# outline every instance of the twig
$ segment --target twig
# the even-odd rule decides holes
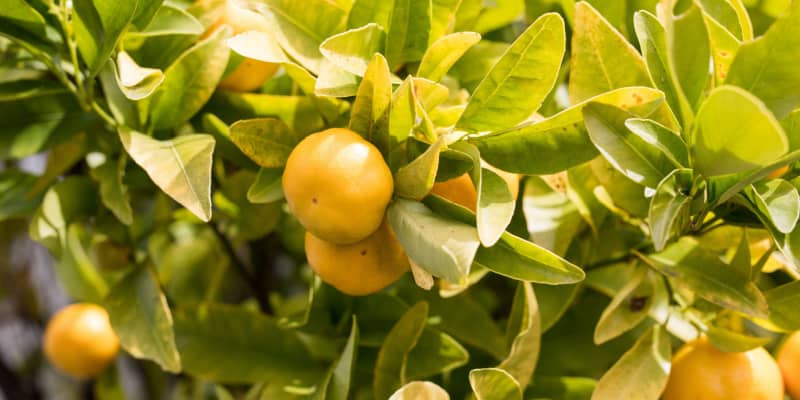
[[[219,228],[215,223],[210,224],[213,231],[229,255],[232,265],[241,277],[246,283],[257,301],[262,312],[271,314],[272,310],[268,300],[260,289],[258,281],[254,275],[250,273],[245,265],[238,256],[231,242]]]

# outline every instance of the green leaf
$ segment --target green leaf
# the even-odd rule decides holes
[[[0,82],[0,102],[19,100],[37,96],[52,95],[56,95],[67,91],[60,82],[47,80],[43,80],[36,74],[37,79],[31,78],[22,79]]]
[[[433,186],[435,181],[439,165],[439,159],[440,153],[444,144],[444,138],[440,137],[437,141],[429,146],[427,150],[415,159],[405,166],[400,168],[395,174],[394,180],[395,186],[395,193],[399,196],[415,200],[420,200],[428,194]]]
[[[519,385],[523,389],[527,387],[531,380],[538,361],[541,344],[541,322],[538,303],[531,284],[526,282],[520,282],[517,288],[508,322],[507,335],[509,342],[509,351],[507,356],[497,367],[509,373]]]
[[[631,44],[605,20],[601,14],[586,1],[575,4],[575,30],[573,34],[571,51],[572,55],[569,85],[569,96],[574,104],[592,97],[618,88],[634,86],[650,86],[651,82],[641,56]]]
[[[93,78],[110,57],[120,38],[133,19],[140,1],[127,1],[122,3],[112,0],[73,0],[73,18],[72,22],[78,49],[89,68],[89,73]]]
[[[67,92],[59,93],[42,92],[37,95],[15,100],[0,102],[0,118],[3,122],[0,126],[0,158],[22,158],[42,151],[69,138],[77,133],[87,130],[91,124],[98,120],[92,115],[83,111],[73,95]]]
[[[431,28],[431,20],[432,6],[430,1],[394,0],[394,5],[387,30],[385,52],[386,58],[391,69],[395,70],[405,63],[420,60],[428,47],[429,35]]]
[[[656,326],[649,330],[637,341],[635,345],[622,356],[617,363],[608,370],[597,383],[596,389],[592,395],[592,400],[619,399],[645,400],[658,398],[666,386],[669,374],[671,354],[671,344],[668,335],[660,327]]]
[[[151,97],[150,106],[150,125],[156,129],[167,129],[176,127],[186,122],[199,111],[212,95],[225,70],[230,52],[224,41],[230,34],[230,29],[226,28],[218,30],[209,37],[193,46],[181,54],[164,72],[165,77],[162,83]]]
[[[468,140],[477,146],[483,159],[497,168],[510,172],[529,175],[553,174],[594,159],[598,153],[585,128],[582,110],[591,101],[615,106],[641,117],[649,117],[663,102],[663,93],[655,89],[640,87],[634,87],[610,91],[573,106],[547,119],[537,122],[529,122],[510,129],[476,137],[472,137]],[[536,154],[536,158],[531,158],[529,154]]]
[[[650,188],[656,188],[661,180],[673,170],[674,166],[670,159],[655,146],[629,131],[625,125],[625,121],[631,117],[629,113],[613,106],[590,103],[583,110],[585,124],[590,138],[603,156],[617,169],[627,177],[635,182]]]
[[[595,388],[596,383],[595,379],[578,377],[560,377],[536,376],[535,379],[536,384],[529,387],[525,392],[525,398],[532,398],[537,399],[542,398],[572,400],[583,400],[590,399],[591,395]]]
[[[791,66],[800,64],[800,3],[794,3],[789,7],[789,12],[775,22],[765,34],[757,39],[742,45],[732,63],[725,83],[738,86],[750,92],[762,100],[778,119],[783,118],[800,103],[800,70]]]
[[[136,163],[145,170],[155,184],[176,201],[185,207],[203,221],[209,221],[211,217],[211,200],[210,196],[212,155],[215,143],[211,135],[195,134],[179,136],[171,140],[160,141],[123,127],[119,131],[120,139],[127,152]]]
[[[506,231],[493,247],[480,247],[475,257],[475,263],[501,275],[517,280],[547,284],[564,284],[575,283],[584,279],[584,272],[578,267],[537,244],[527,241]],[[425,198],[425,204],[438,213],[454,219],[463,224],[474,224],[474,214],[468,210],[437,196],[433,195]],[[408,247],[404,246],[408,252]]]
[[[711,325],[705,333],[716,348],[725,352],[744,352],[761,347],[769,343],[772,339],[768,338],[756,337],[722,328]]]
[[[704,13],[704,21],[707,28],[710,45],[711,54],[713,59],[715,83],[719,85],[723,83],[728,75],[730,67],[742,43],[729,31],[712,17]]]
[[[109,313],[111,323],[120,340],[122,347],[134,357],[152,360],[159,364],[164,370],[175,373],[181,372],[181,359],[176,347],[173,326],[172,315],[165,297],[158,284],[157,278],[149,268],[140,265],[132,272],[115,286],[104,301],[104,305]]]
[[[235,52],[241,56],[269,63],[285,63],[289,64],[289,60],[272,34],[266,32],[256,31],[248,31],[238,34],[227,40],[228,46]],[[298,66],[297,68],[303,69]]]
[[[753,185],[753,195],[756,205],[764,214],[768,216],[772,224],[782,233],[787,234],[793,231],[797,223],[800,216],[800,195],[795,187],[785,180],[779,179],[758,182]]]
[[[483,3],[490,5],[483,8],[477,18],[475,22],[474,30],[481,32],[487,32],[501,28],[513,22],[524,14],[525,8],[525,3],[521,0],[498,0],[490,3]]]
[[[348,16],[348,28],[355,28],[363,26],[369,23],[375,23],[384,28],[388,28],[394,6],[394,1],[386,1],[376,2],[372,0],[355,0]]]
[[[736,274],[732,268],[722,262],[716,255],[701,248],[696,240],[688,237],[683,237],[678,241],[666,247],[664,251],[646,256],[648,263],[664,274],[675,279],[679,283],[693,290],[696,295],[706,300],[724,307],[757,317],[767,317],[767,303],[763,295],[752,281]]]
[[[98,165],[91,165],[91,176],[100,184],[100,194],[102,203],[110,210],[112,211],[119,221],[126,225],[131,225],[133,222],[133,211],[130,204],[130,197],[128,193],[127,187],[123,182],[123,178],[127,161],[127,157],[121,157],[115,162],[103,155],[99,157],[103,161]]]
[[[116,76],[118,85],[123,94],[130,100],[140,100],[151,95],[164,80],[164,75],[162,71],[158,69],[140,67],[126,52],[120,51],[117,57],[117,69],[118,73]]]
[[[415,381],[405,385],[392,394],[389,400],[450,400],[450,398],[446,391],[434,383],[430,382]]]
[[[352,384],[352,378],[355,367],[359,340],[359,332],[355,316],[353,320],[351,331],[346,344],[340,356],[333,365],[328,376],[318,392],[325,395],[319,397],[327,400],[347,400]]]
[[[428,313],[428,305],[424,302],[419,302],[409,309],[397,322],[392,328],[381,347],[376,360],[373,376],[373,387],[375,398],[388,398],[393,392],[401,387],[405,382],[407,360],[412,349],[416,346],[425,326]]]
[[[273,27],[271,31],[283,49],[303,66],[315,74],[320,74],[325,60],[319,48],[321,43],[327,38],[344,30],[348,9],[334,1],[318,0],[312,0],[299,2],[294,0],[267,0],[258,5],[258,10],[266,19],[266,26]],[[361,26],[373,21],[368,20],[357,26]]]
[[[704,22],[702,13],[699,8],[695,6],[674,19],[669,31],[672,37],[668,47],[672,56],[675,76],[691,109],[695,110],[708,90],[709,76],[708,66],[711,58],[710,39]],[[684,128],[689,124],[688,111],[684,117]],[[685,45],[689,42],[693,45]]]
[[[752,40],[753,36],[752,26],[746,16],[746,9],[744,19],[740,19],[736,9],[733,2],[729,0],[700,0],[697,3],[706,14],[732,34],[739,41],[748,40]],[[743,27],[742,22],[746,23]]]
[[[689,221],[692,196],[689,194],[692,188],[693,171],[686,169],[677,169],[664,178],[657,187],[654,195],[650,201],[648,216],[651,237],[656,251],[661,251],[671,239],[678,237],[682,234]]]
[[[24,0],[9,0],[0,11],[0,20],[4,25],[8,24],[17,27],[27,33],[39,38],[44,38],[46,34],[45,29],[47,25],[41,14],[34,8]],[[6,26],[4,26],[1,32],[6,30]]]
[[[634,23],[638,39],[642,50],[642,54],[651,78],[657,88],[663,91],[670,108],[681,121],[689,121],[692,113],[692,109],[677,78],[675,67],[676,63],[668,49],[669,43],[666,30],[654,15],[646,11],[637,11],[634,17]]]
[[[90,181],[84,177],[72,176],[65,179],[51,187],[44,196],[40,207],[32,219],[29,228],[31,238],[43,244],[55,255],[59,255],[62,250],[62,239],[66,237],[69,224],[82,218],[91,215],[96,209],[97,204],[96,193]],[[63,278],[60,282],[66,282]]]
[[[565,194],[555,190],[540,177],[528,177],[525,181],[522,204],[522,208],[527,224],[527,229],[533,242],[559,255],[564,255],[576,234],[586,226],[576,205]]]
[[[435,375],[446,374],[467,363],[469,359],[469,353],[459,342],[449,335],[431,327],[426,327],[422,333],[413,349],[409,352],[405,369],[404,381],[428,378]]]
[[[261,168],[258,173],[255,180],[247,193],[247,198],[250,202],[258,204],[270,203],[282,200],[284,197],[281,180],[283,171],[282,169],[277,169]]]
[[[441,277],[449,281],[456,283],[466,279],[480,243],[476,229],[469,225],[441,217],[422,204],[417,202],[397,198],[388,208],[387,215],[393,230],[411,260],[434,276]]]
[[[219,221],[226,218],[229,222],[225,224],[225,230],[234,240],[241,239],[251,241],[259,239],[270,233],[278,224],[282,215],[280,203],[274,202],[263,204],[254,204],[248,200],[247,195],[248,190],[255,183],[256,175],[248,170],[239,170],[225,177],[220,189],[213,195],[218,210],[223,216]]]
[[[753,169],[745,172],[711,177],[708,181],[708,188],[709,198],[707,208],[712,209],[718,205],[730,199],[748,186],[757,181],[768,177],[770,173],[795,162],[800,161],[800,151],[793,151],[768,164],[767,166]]]
[[[638,268],[636,274],[616,293],[611,302],[604,310],[596,326],[594,334],[594,342],[598,345],[605,343],[636,327],[650,314],[650,310],[659,302],[663,305],[668,304],[669,298],[663,283],[658,281],[663,279],[645,268]]]
[[[477,400],[522,400],[522,392],[514,377],[504,370],[496,368],[472,369],[469,374],[469,381]]]
[[[744,90],[731,86],[723,86],[713,90],[699,110],[690,138],[690,146],[696,170],[707,177],[742,172],[758,167],[763,167],[776,160],[788,151],[788,141],[782,128],[775,118],[762,102]]]
[[[264,381],[287,384],[291,382],[297,387],[304,383],[316,382],[323,371],[313,361],[294,331],[281,329],[273,319],[259,313],[232,306],[218,304],[202,306],[192,310],[187,309],[177,310],[175,314],[175,335],[184,370],[188,373],[204,379],[216,381],[220,383],[252,383]]]
[[[625,125],[631,132],[642,140],[655,147],[665,156],[670,160],[675,168],[688,167],[690,163],[686,144],[681,138],[678,133],[672,131],[668,128],[652,120],[636,118],[626,120]]]
[[[23,172],[14,170],[0,172],[0,221],[18,217],[27,216],[34,212],[43,198],[44,193],[34,194],[30,194],[30,190],[34,187],[37,177],[33,175]]]
[[[770,321],[783,328],[789,330],[796,330],[800,329],[800,281],[795,281],[790,283],[779,286],[764,292],[770,311],[769,317]]]
[[[481,39],[481,35],[474,32],[457,32],[442,37],[432,43],[423,56],[416,75],[425,78],[438,82],[446,75],[449,70],[470,48],[478,43]]]
[[[422,291],[410,286],[400,288],[399,294],[406,302],[413,303],[423,300],[429,304],[429,319],[438,321],[436,327],[442,331],[452,336],[460,342],[482,350],[498,359],[502,359],[505,355],[505,339],[503,333],[498,327],[489,311],[476,299],[467,294],[445,298],[434,292]],[[479,325],[481,329],[474,328]]]
[[[496,244],[504,233],[511,221],[515,210],[516,199],[512,196],[507,182],[496,173],[486,168],[479,168],[480,178],[477,187],[478,196],[476,221],[479,237],[483,246],[490,247]]]
[[[392,138],[399,142],[403,142],[411,135],[413,130],[416,125],[417,107],[417,100],[412,79],[407,78],[402,83],[393,93],[391,101],[391,111],[389,117],[389,132]]]
[[[358,133],[371,142],[375,142],[380,149],[385,153],[389,151],[389,112],[391,105],[392,90],[391,81],[391,75],[385,58],[379,54],[374,54],[359,86],[357,95],[352,108],[349,125],[350,129]]]
[[[78,300],[99,303],[108,293],[108,285],[101,275],[91,259],[88,250],[91,238],[89,233],[85,230],[81,224],[76,222],[69,225],[65,233],[60,234],[62,251],[56,265],[56,270],[59,280],[64,286],[70,296]]]
[[[252,93],[242,93],[226,91],[217,91],[206,106],[207,110],[213,110],[214,114],[227,123],[232,123],[241,119],[262,118],[270,117],[279,119],[288,125],[291,130],[301,136],[320,131],[329,127],[325,115],[319,109],[315,99],[310,96],[276,95]],[[338,111],[343,115],[347,113],[350,104],[345,103]]]
[[[181,8],[169,3],[165,3],[161,7],[157,7],[157,10],[153,16],[151,21],[144,30],[138,31],[131,31],[126,34],[135,37],[145,37],[175,35],[199,35],[203,33],[204,27],[193,15]],[[136,12],[141,11],[139,7]],[[152,1],[150,3],[157,3]]]
[[[456,127],[470,131],[489,131],[508,128],[530,117],[541,105],[554,86],[557,79],[565,49],[565,35],[563,19],[556,14],[546,14],[538,19],[516,39],[476,88]]]
[[[260,118],[236,121],[230,128],[230,139],[241,151],[262,168],[280,168],[284,166],[290,154],[298,140],[297,136],[280,120],[272,118]]]
[[[368,68],[368,63],[375,58],[372,56],[384,49],[383,48],[385,37],[383,29],[378,25],[374,23],[369,23],[362,27],[353,29],[331,36],[321,43],[320,48],[321,53],[330,61],[338,67],[346,71],[359,76],[364,76]]]

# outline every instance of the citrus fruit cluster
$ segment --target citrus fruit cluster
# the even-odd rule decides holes
[[[408,259],[385,219],[386,210],[394,190],[393,176],[380,151],[372,144],[353,131],[339,128],[333,128],[309,135],[295,147],[288,158],[282,180],[283,189],[289,209],[306,229],[305,248],[309,263],[322,280],[350,295],[366,295],[380,290],[397,280],[409,267]]]

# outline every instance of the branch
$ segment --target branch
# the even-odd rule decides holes
[[[271,314],[272,310],[268,300],[260,289],[259,284],[255,276],[249,272],[245,265],[238,256],[231,242],[219,228],[217,224],[210,224],[213,231],[229,255],[230,260],[233,267],[248,286],[253,295],[256,299],[262,312]]]

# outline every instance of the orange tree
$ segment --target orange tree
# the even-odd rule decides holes
[[[724,398],[781,399],[785,385],[772,355],[790,332],[800,329],[800,182],[795,164],[800,155],[800,1],[709,0],[460,0],[174,0],[1,0],[0,9],[0,299],[45,339],[0,356],[0,387],[6,398],[51,397],[82,390],[95,398],[396,399],[591,399]],[[47,286],[22,268],[36,251],[28,237],[48,250],[58,285]],[[63,290],[71,302],[92,303],[93,317],[52,317],[59,307],[45,295]],[[791,393],[797,391],[791,351],[788,341],[781,361]]]

